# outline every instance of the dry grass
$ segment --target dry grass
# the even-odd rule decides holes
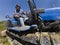
[[[1,21],[0,24],[0,31],[7,29],[6,28],[5,22],[3,21]]]
[[[60,43],[60,35],[56,33],[52,33],[51,37],[57,42]]]
[[[7,38],[0,35],[0,43],[2,43],[4,45],[10,45],[10,43],[9,43]],[[1,21],[0,24],[0,32],[6,29],[5,21]]]

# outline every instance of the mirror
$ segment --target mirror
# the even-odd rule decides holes
[[[5,18],[10,18],[10,16],[8,15],[6,15]]]

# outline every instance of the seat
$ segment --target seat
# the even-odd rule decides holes
[[[13,31],[21,32],[22,31],[32,30],[37,28],[37,25],[30,25],[32,26],[27,26],[17,27],[19,26],[15,27],[12,27],[8,28],[8,30]]]

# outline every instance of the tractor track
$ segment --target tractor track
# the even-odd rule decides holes
[[[60,39],[59,41],[60,37],[60,33],[52,32],[41,32],[41,36],[40,43],[42,45],[60,45]]]
[[[36,45],[60,45],[60,40],[59,39],[60,39],[60,33],[55,33],[55,32],[41,32],[41,33],[39,33],[40,35],[39,35],[40,37],[37,38],[39,39],[40,42],[39,42],[40,44],[36,44]],[[20,37],[18,35],[15,35],[16,34],[10,33],[10,35],[12,35],[13,34],[14,36],[17,36],[15,37],[16,39],[14,39],[14,37],[12,36],[12,39],[14,40],[17,41],[17,44],[19,41],[18,41]],[[30,43],[28,44],[28,41],[27,44],[24,45],[29,45]],[[22,44],[24,41],[22,41]],[[31,45],[34,45],[34,44],[31,44]],[[57,36],[58,36],[58,39]],[[18,37],[16,38],[16,37]],[[18,40],[17,39],[18,38]],[[32,40],[32,41],[34,41]],[[9,37],[9,36],[8,37]],[[11,36],[10,36],[11,37]],[[26,39],[26,38],[25,38]],[[27,41],[27,40],[26,40]],[[28,40],[29,41],[29,40]]]
[[[52,45],[60,45],[60,34],[58,33],[52,32],[54,33],[49,33],[51,44]]]
[[[51,45],[48,33],[46,32],[41,32],[41,41],[40,39],[41,45]]]

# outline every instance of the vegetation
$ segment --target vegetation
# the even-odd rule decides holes
[[[1,21],[0,24],[0,31],[7,29],[6,28],[5,21]]]
[[[5,45],[10,45],[10,43],[9,43],[7,38],[6,37],[2,37],[2,38],[1,42]]]
[[[10,43],[9,43],[7,38],[6,37],[2,37],[0,34],[0,40],[1,38],[0,43],[3,43],[3,45],[10,45]],[[2,31],[6,29],[6,26],[5,21],[1,21],[0,24],[0,31]]]

